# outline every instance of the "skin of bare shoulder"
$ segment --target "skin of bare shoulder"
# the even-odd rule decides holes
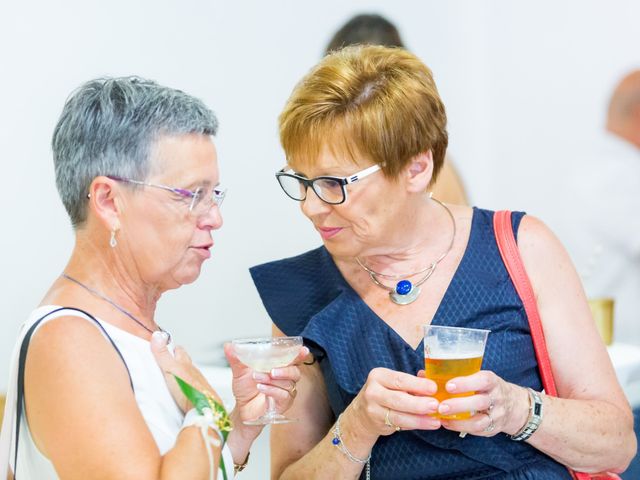
[[[579,277],[566,251],[557,238],[547,226],[537,218],[527,215],[522,220],[518,234],[518,245],[527,272],[531,280],[536,296],[559,396],[565,398],[601,400],[617,406],[632,425],[632,415],[627,401],[616,379],[615,373],[605,347],[596,330]]]
[[[25,403],[31,431],[35,443],[44,455],[52,460],[60,477],[66,479],[104,478],[133,479],[158,478],[161,459],[157,446],[137,406],[125,366],[113,348],[97,327],[85,319],[74,317],[60,317],[44,324],[34,335],[30,344],[25,369]]]

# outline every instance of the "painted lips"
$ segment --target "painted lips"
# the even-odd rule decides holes
[[[318,230],[322,238],[326,240],[338,234],[342,229],[343,228],[338,228],[318,227]]]

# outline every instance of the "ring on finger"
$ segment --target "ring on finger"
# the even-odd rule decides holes
[[[491,412],[493,410],[494,406],[494,400],[492,396],[490,394],[489,396],[489,405],[487,409],[488,412]]]
[[[390,419],[390,412],[392,411],[388,407],[385,415],[385,419],[384,424],[392,428],[397,432],[401,430],[400,426],[394,424]]]
[[[291,384],[291,387],[288,389],[286,389],[290,396],[294,399],[297,394],[297,385],[295,381],[290,380]]]
[[[483,429],[483,431],[488,433],[493,431],[495,429],[495,425],[492,417],[489,410],[482,412],[488,417],[490,422],[488,426]]]

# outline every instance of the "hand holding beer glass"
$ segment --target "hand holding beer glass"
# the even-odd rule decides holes
[[[485,330],[427,325],[424,329],[425,377],[436,382],[438,389],[434,397],[440,402],[449,398],[471,396],[476,392],[467,392],[456,394],[448,393],[445,387],[448,381],[456,377],[471,375],[480,371],[487,338],[490,331]],[[459,420],[471,418],[472,412],[463,412],[450,415],[445,415],[438,413],[432,414],[435,418]]]

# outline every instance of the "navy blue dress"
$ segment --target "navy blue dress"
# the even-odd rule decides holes
[[[368,307],[344,279],[326,249],[321,247],[302,255],[253,267],[250,271],[265,307],[276,326],[287,335],[301,335],[318,360],[323,373],[331,407],[335,416],[343,412],[361,389],[373,367],[382,367],[413,374],[424,367],[423,345],[414,349]],[[498,251],[493,230],[493,212],[474,208],[470,236],[465,253],[433,319],[431,324],[490,329],[482,369],[493,371],[504,380],[540,391],[542,387],[528,324],[522,303],[513,286]],[[512,441],[503,433],[487,439],[470,435],[460,439],[458,433],[442,428],[436,431],[403,431],[379,438],[372,451],[371,473],[372,479],[458,479],[472,480],[479,479],[550,480],[571,478],[566,468],[526,443]],[[513,226],[515,232],[524,213],[513,213]]]

